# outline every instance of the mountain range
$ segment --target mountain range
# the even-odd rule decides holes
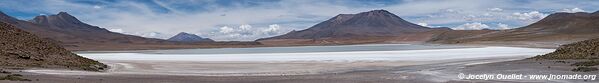
[[[576,13],[554,13],[535,23],[523,27],[506,30],[453,30],[449,28],[432,28],[418,25],[407,21],[394,14],[384,10],[373,10],[354,14],[340,14],[304,30],[294,31],[281,35],[272,37],[259,39],[254,42],[233,42],[211,43],[203,43],[200,45],[216,45],[211,47],[218,47],[222,45],[236,44],[241,45],[257,45],[266,44],[267,46],[290,45],[328,45],[351,44],[382,43],[432,43],[455,44],[492,44],[496,43],[503,44],[537,44],[540,42],[554,46],[592,38],[597,38],[599,30],[599,12],[589,13],[580,12]],[[69,49],[108,48],[133,48],[136,46],[143,45],[139,48],[157,47],[178,48],[167,45],[180,45],[186,48],[195,47],[199,47],[196,45],[191,45],[193,46],[178,44],[182,42],[203,41],[213,41],[213,40],[186,33],[180,33],[168,40],[148,38],[112,32],[102,28],[84,23],[73,16],[65,12],[61,12],[55,15],[44,15],[38,16],[31,20],[25,21],[16,19],[0,12],[0,21],[14,25],[18,28],[34,34],[49,41],[58,43]]]
[[[395,36],[399,36],[403,34],[416,33],[428,31],[433,29],[422,26],[408,22],[397,16],[385,10],[374,10],[372,11],[359,13],[357,14],[340,14],[330,19],[323,22],[317,24],[307,29],[299,31],[293,31],[283,35],[269,38],[265,39],[310,39],[333,38],[339,38],[362,37],[380,37]]]
[[[431,42],[452,43],[495,43],[518,42],[524,43],[531,42],[547,42],[556,46],[558,45],[565,44],[588,39],[595,38],[599,37],[599,12],[590,13],[580,12],[575,13],[555,13],[548,16],[539,21],[529,25],[523,27],[507,30],[497,31],[481,34],[474,36],[454,38],[448,38],[444,40],[434,40]]]
[[[185,42],[215,42],[215,41],[209,38],[203,38],[194,34],[187,33],[183,32],[181,32],[176,35],[166,40],[172,41]]]
[[[514,44],[514,42],[521,44],[546,43],[555,46],[562,44],[570,43],[587,39],[599,37],[599,12],[589,13],[582,12],[574,13],[554,13],[539,21],[530,25],[518,28],[506,30],[454,30],[447,28],[431,28],[417,25],[404,20],[397,16],[385,10],[374,10],[355,14],[340,14],[330,19],[315,25],[307,29],[298,31],[292,31],[283,35],[267,38],[258,39],[257,41],[267,44],[276,45],[298,45],[333,44],[349,44],[372,43],[433,43],[456,44],[489,44],[493,43],[500,44]]]
[[[251,41],[245,42],[205,42],[195,43],[176,41],[176,38],[171,39],[175,41],[161,39],[149,38],[112,32],[105,29],[82,22],[75,17],[65,12],[60,12],[54,15],[41,15],[27,21],[17,19],[5,14],[0,11],[0,22],[4,22],[11,25],[14,25],[15,27],[33,34],[45,40],[57,43],[69,50],[139,50],[144,49],[187,48],[204,48],[227,47],[243,47],[261,45],[261,43]],[[182,37],[184,41],[188,41],[187,39],[197,40],[192,36]],[[198,37],[200,39],[204,39],[201,41],[214,41],[210,39]]]
[[[258,39],[257,41],[267,44],[277,45],[294,44],[349,44],[372,43],[421,43],[433,39],[437,34],[444,33],[448,31],[453,31],[449,28],[431,28],[415,24],[407,21],[394,14],[384,10],[373,10],[371,11],[354,14],[340,14],[330,19],[315,25],[307,29],[298,31],[293,31],[283,35],[267,38]],[[482,31],[471,31],[476,33],[487,32],[490,30],[486,30]]]
[[[159,39],[147,38],[136,36],[112,32],[100,27],[90,25],[82,22],[73,16],[65,12],[61,12],[55,15],[43,15],[37,16],[33,19],[28,21],[19,20],[0,12],[0,21],[8,23],[14,25],[18,28],[34,34],[42,38],[50,40],[59,43],[68,48],[73,47],[92,46],[99,44],[153,44],[168,43],[169,41]]]

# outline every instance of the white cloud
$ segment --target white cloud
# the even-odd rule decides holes
[[[444,11],[448,13],[460,13],[461,11],[462,10],[450,9],[445,9]]]
[[[252,26],[248,24],[244,24],[237,27],[232,27],[224,26],[220,28],[216,31],[209,34],[211,38],[222,40],[253,40],[259,38],[274,36],[284,34],[282,33],[287,32],[291,30],[288,28],[284,30],[282,29],[280,25],[276,24],[272,24],[267,26],[269,27],[252,27]]]
[[[141,32],[137,32],[129,33],[125,32],[125,34],[136,35],[143,37],[152,38],[164,39],[168,39],[169,38],[173,36],[165,34],[158,32],[147,32],[145,33]]]
[[[474,23],[469,23],[463,24],[452,29],[457,30],[480,30],[488,28],[491,28],[487,25],[479,22],[472,22]]]
[[[98,9],[102,8],[102,7],[98,5],[94,5],[93,8]]]
[[[509,25],[501,23],[498,23],[497,25],[497,29],[500,30],[504,30],[511,29],[509,26]]]
[[[245,25],[240,25],[237,33],[241,34],[242,35],[254,35],[255,31],[253,30],[251,25],[247,24],[243,24]]]
[[[234,32],[234,29],[232,28],[227,27],[229,26],[224,26],[220,28],[219,32],[222,33],[226,34]]]
[[[427,23],[417,23],[417,25],[428,27],[429,27]]]
[[[123,29],[108,29],[109,31],[119,33],[123,33],[124,32]]]
[[[271,24],[273,25],[269,25],[269,27],[265,29],[262,30],[262,33],[265,35],[276,35],[281,34],[280,27],[278,24]]]
[[[527,21],[536,21],[541,19],[549,15],[547,14],[541,13],[537,11],[532,11],[530,12],[526,12],[522,13],[518,12],[512,14],[513,17],[520,20]]]
[[[494,16],[490,13],[484,13],[483,16]]]
[[[429,25],[428,23],[424,23],[420,22],[421,23],[416,23],[416,24],[421,26],[433,28],[438,27],[442,27],[444,26],[439,26]]]
[[[581,12],[587,12],[585,10],[578,8],[574,8],[570,9],[562,9],[561,11],[557,11],[560,12],[572,13]]]
[[[144,37],[151,38],[166,39],[170,38],[172,36],[166,35],[168,34],[163,34],[159,32],[127,32],[122,29],[108,29],[109,31],[119,33],[131,35],[134,35]]]
[[[498,12],[503,11],[503,9],[499,8],[491,8],[487,10]]]

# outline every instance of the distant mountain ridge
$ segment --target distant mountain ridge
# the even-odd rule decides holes
[[[80,21],[78,19],[71,15],[65,12],[59,12],[59,13],[55,15],[48,15],[50,16],[43,15],[37,16],[33,19],[28,21],[30,22],[41,25],[49,26],[62,29],[77,29],[91,31],[99,31],[104,32],[108,31],[108,30],[87,24]]]
[[[354,14],[340,14],[332,18],[317,24],[307,29],[298,31],[292,31],[286,34],[268,38],[257,39],[256,41],[269,45],[329,45],[352,44],[384,43],[423,43],[436,37],[440,34],[455,31],[445,27],[435,28],[431,28],[419,25],[409,22],[390,12],[385,10],[374,10],[370,11]],[[476,31],[473,33],[469,33],[463,34],[459,33],[455,34],[460,36],[469,35],[474,35],[479,33],[483,33],[488,31]],[[447,36],[451,38],[456,36]]]
[[[65,12],[60,12],[55,15],[43,15],[37,16],[33,19],[28,21],[19,20],[0,12],[0,21],[8,23],[14,25],[18,28],[34,34],[42,38],[50,40],[54,42],[59,43],[68,48],[87,48],[84,46],[98,46],[94,44],[107,44],[111,45],[118,44],[158,44],[171,43],[165,40],[159,39],[147,38],[136,36],[123,34],[119,33],[111,32],[105,29],[82,22],[75,17]]]
[[[411,23],[404,20],[398,16],[389,12],[385,10],[374,10],[372,11],[364,12],[356,14],[340,14],[330,19],[323,22],[317,24],[307,29],[299,31],[293,31],[286,34],[269,38],[258,39],[260,40],[273,39],[311,39],[334,38],[341,38],[364,37],[377,37],[394,36],[398,36],[404,34],[423,32],[428,31],[433,29],[426,27]]]
[[[452,30],[448,28],[431,28],[411,23],[403,19],[396,15],[385,10],[374,10],[355,14],[341,14],[322,22],[304,30],[294,31],[281,35],[272,37],[255,40],[261,44],[268,43],[278,43],[273,45],[295,44],[295,43],[311,45],[328,44],[356,44],[379,43],[478,43],[476,44],[491,42],[499,43],[514,42],[523,42],[529,44],[532,42],[545,42],[555,44],[559,44],[570,43],[576,41],[599,37],[599,11],[591,13],[580,12],[576,13],[555,13],[550,15],[535,23],[519,28],[504,30]],[[77,44],[84,43],[103,44],[101,43],[122,44],[144,44],[173,43],[170,41],[196,41],[203,38],[196,35],[195,36],[181,33],[183,37],[175,37],[169,41],[165,40],[140,37],[111,32],[105,29],[90,25],[82,22],[65,12],[61,12],[55,15],[40,16],[28,21],[21,21],[0,12],[0,21],[12,24],[22,29],[35,34],[43,38],[53,40],[67,46],[78,47]]]
[[[16,23],[17,19],[8,15],[7,15],[0,11],[0,21],[7,23],[12,24]]]
[[[183,32],[181,32],[176,35],[166,40],[172,41],[187,42],[213,42],[215,41],[209,38],[203,38],[194,34],[187,33]]]
[[[446,28],[430,28],[414,24],[406,21],[395,15],[384,10],[374,10],[355,14],[340,14],[330,19],[315,25],[307,29],[298,31],[293,31],[283,35],[268,38],[258,39],[257,41],[267,44],[278,45],[297,44],[301,45],[328,44],[350,44],[373,43],[449,43],[453,44],[458,43],[489,44],[524,44],[524,45],[541,43],[554,46],[592,38],[599,38],[599,11],[591,13],[582,12],[572,13],[555,13],[548,16],[537,22],[523,27],[506,30],[453,30]]]
[[[592,13],[581,12],[573,13],[563,13],[563,12],[551,14],[539,21],[529,25],[523,27],[507,30],[484,34],[478,35],[475,37],[461,37],[460,39],[448,40],[440,40],[443,42],[452,42],[454,43],[459,42],[463,43],[474,42],[510,42],[514,41],[518,42],[523,41],[544,42],[551,41],[557,44],[564,44],[599,37],[599,11]]]

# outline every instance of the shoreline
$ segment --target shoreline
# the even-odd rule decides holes
[[[425,42],[389,42],[367,43],[363,43],[341,44],[284,44],[280,45],[276,44],[251,45],[231,45],[217,46],[197,44],[184,45],[186,44],[178,45],[141,45],[137,46],[135,45],[131,48],[127,47],[123,48],[104,48],[92,47],[83,49],[79,48],[75,48],[67,47],[69,51],[78,52],[137,52],[141,51],[164,50],[173,50],[196,49],[209,49],[232,48],[258,48],[281,47],[299,47],[322,46],[341,46],[364,45],[375,45],[396,44],[419,45],[436,45],[459,46],[472,46],[477,47],[492,46],[513,47],[536,48],[555,49],[559,47],[559,45],[576,42],[578,41],[561,41],[557,42],[551,41],[484,41],[480,42],[456,43],[447,43]]]

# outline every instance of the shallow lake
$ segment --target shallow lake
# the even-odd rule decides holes
[[[479,58],[491,57],[514,56],[533,56],[548,53],[555,49],[524,48],[516,47],[483,47],[461,46],[433,45],[420,45],[398,44],[371,44],[369,45],[356,45],[334,46],[310,46],[288,47],[271,47],[249,48],[227,48],[205,49],[189,49],[167,50],[148,50],[140,51],[118,52],[82,52],[77,54],[85,57],[97,60],[147,60],[170,61],[418,61],[439,60],[456,59]]]

